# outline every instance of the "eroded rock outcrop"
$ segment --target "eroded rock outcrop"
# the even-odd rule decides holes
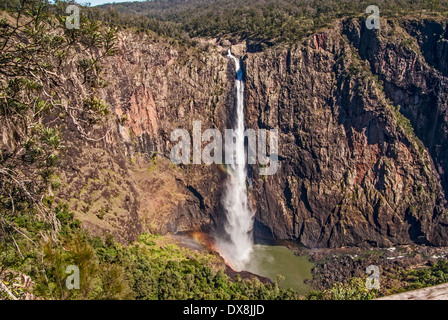
[[[102,235],[108,232],[115,235],[120,241],[134,240],[141,231],[148,231],[162,233],[203,229],[207,230],[216,224],[216,215],[222,176],[217,166],[193,165],[174,166],[170,160],[170,151],[175,142],[170,142],[170,133],[178,127],[192,132],[193,121],[201,121],[204,129],[217,127],[223,130],[226,126],[226,115],[231,112],[225,109],[232,106],[232,84],[227,77],[232,73],[226,59],[216,48],[206,51],[171,43],[154,36],[123,31],[119,33],[118,54],[109,58],[104,64],[103,77],[108,83],[107,87],[98,90],[98,96],[109,104],[113,114],[95,133],[95,137],[105,137],[96,141],[80,138],[75,128],[69,127],[65,132],[69,144],[60,175],[63,187],[58,193],[58,197],[69,202],[69,207],[84,224],[96,234]]]

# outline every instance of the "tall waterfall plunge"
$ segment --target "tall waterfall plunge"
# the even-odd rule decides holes
[[[236,69],[236,102],[234,128],[233,160],[230,166],[222,200],[223,207],[228,221],[224,227],[228,237],[224,239],[221,237],[217,239],[216,244],[217,248],[228,264],[237,271],[241,271],[249,260],[252,252],[253,246],[252,232],[253,228],[254,213],[249,204],[247,195],[246,182],[247,175],[246,168],[246,159],[244,141],[244,93],[243,72],[241,69],[239,60],[233,56],[229,48],[228,57],[234,61]]]

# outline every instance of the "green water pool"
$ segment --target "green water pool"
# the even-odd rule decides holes
[[[308,256],[297,256],[290,250],[283,246],[275,246],[271,245],[255,244],[253,249],[252,256],[245,269],[253,273],[269,278],[275,282],[278,273],[282,275],[286,278],[278,284],[280,287],[286,289],[291,288],[295,290],[300,294],[305,294],[312,290],[311,285],[303,282],[306,279],[312,280],[312,275],[311,271],[314,264],[308,261]]]

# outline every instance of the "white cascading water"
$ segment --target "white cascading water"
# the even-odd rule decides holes
[[[247,175],[246,170],[246,159],[244,143],[244,92],[243,73],[241,69],[239,60],[233,56],[229,48],[228,57],[234,61],[236,69],[236,116],[233,130],[235,138],[233,160],[230,166],[229,175],[225,187],[222,202],[226,214],[227,222],[224,228],[229,238],[225,239],[218,238],[216,242],[216,247],[228,264],[237,271],[243,270],[246,264],[250,259],[253,247],[253,240],[252,235],[254,214],[248,201],[246,182]]]

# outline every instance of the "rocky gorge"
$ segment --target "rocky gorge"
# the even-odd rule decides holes
[[[109,86],[98,90],[98,96],[109,104],[113,114],[105,125],[94,128],[94,135],[103,139],[78,139],[74,125],[63,132],[69,142],[60,172],[61,188],[56,192],[58,198],[68,202],[70,208],[86,227],[96,234],[111,233],[120,241],[126,242],[135,239],[140,232],[171,233],[197,230],[212,234],[219,231],[225,220],[220,202],[225,169],[222,165],[173,165],[169,157],[171,148],[170,134],[176,127],[192,131],[193,121],[201,121],[203,128],[216,128],[223,132],[229,125],[233,102],[235,69],[225,54],[229,47],[240,57],[244,68],[246,116],[246,127],[254,129],[279,129],[279,170],[272,176],[259,175],[259,165],[249,165],[249,196],[255,210],[255,232],[263,236],[298,242],[309,248],[372,247],[413,244],[447,246],[446,167],[445,141],[446,137],[447,74],[446,61],[448,34],[446,22],[435,19],[402,18],[382,21],[380,30],[367,30],[362,19],[347,18],[304,38],[302,42],[268,47],[251,42],[231,43],[217,39],[203,39],[194,47],[163,38],[150,32],[142,33],[121,30],[118,34],[118,54],[107,58],[102,73]]]

